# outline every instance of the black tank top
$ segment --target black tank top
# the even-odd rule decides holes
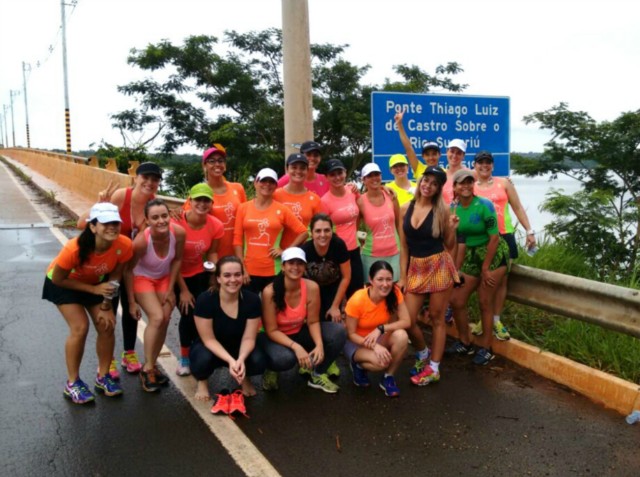
[[[403,229],[408,247],[408,253],[410,257],[424,258],[444,251],[443,240],[441,237],[435,238],[432,236],[433,216],[433,208],[429,213],[420,226],[416,229],[411,224],[411,219],[413,212],[415,202],[411,201],[403,221]]]

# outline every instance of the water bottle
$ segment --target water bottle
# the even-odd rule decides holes
[[[119,281],[115,280],[111,280],[110,282],[109,280],[109,284],[113,286],[114,288],[113,292],[109,295],[105,295],[104,297],[105,301],[108,300],[110,301],[117,296],[118,296],[118,290],[120,285]]]
[[[530,248],[525,252],[530,256],[533,257],[537,252],[538,251],[538,247],[536,246],[534,246]]]
[[[640,410],[636,410],[629,414],[625,419],[628,424],[632,425],[636,423],[640,422]]]

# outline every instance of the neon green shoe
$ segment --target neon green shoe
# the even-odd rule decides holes
[[[279,389],[278,380],[278,373],[274,371],[270,370],[265,370],[263,377],[262,387],[264,391],[275,391]]]
[[[307,375],[311,376],[312,372],[312,370],[308,368],[304,367],[300,367],[299,370],[299,375]]]
[[[308,381],[307,385],[312,388],[319,389],[327,393],[337,393],[339,389],[339,386],[330,380],[327,374],[322,374],[320,375],[312,375],[310,380]]]
[[[332,378],[338,378],[340,375],[340,370],[336,362],[337,361],[333,361],[328,368],[326,372],[327,375]]]
[[[509,340],[511,338],[510,333],[509,333],[507,328],[503,325],[501,321],[497,320],[499,321],[493,323],[493,331],[494,335],[498,340],[503,341]]]
[[[473,325],[472,324],[471,333],[474,335],[478,336],[483,334],[483,330],[482,323],[483,322],[479,321],[478,322]]]

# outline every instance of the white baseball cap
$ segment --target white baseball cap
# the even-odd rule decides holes
[[[101,223],[118,222],[122,222],[119,212],[118,207],[111,203],[107,202],[101,202],[93,205],[90,211],[89,216],[87,220],[89,222],[96,220]]]
[[[371,162],[372,163],[367,163],[363,168],[361,172],[361,177],[364,178],[373,172],[377,172],[381,173],[381,170],[377,163]]]
[[[266,178],[270,178],[277,182],[278,178],[277,174],[273,169],[269,168],[262,168],[258,173],[256,177],[256,181],[260,181]]]
[[[447,147],[448,149],[454,147],[459,149],[464,153],[466,153],[466,149],[467,147],[466,142],[460,139],[454,139],[449,142]]]
[[[305,252],[301,248],[297,247],[290,247],[283,251],[281,256],[281,260],[283,263],[290,260],[297,259],[301,260],[307,264],[306,256]]]

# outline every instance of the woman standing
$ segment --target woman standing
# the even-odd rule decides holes
[[[335,226],[336,236],[344,241],[348,251],[351,271],[351,279],[346,294],[347,299],[364,285],[364,276],[359,244],[357,238],[357,229],[359,214],[359,209],[357,203],[357,196],[346,185],[346,169],[341,161],[337,159],[332,159],[327,162],[328,171],[327,176],[329,181],[330,189],[321,199],[323,209],[330,218]]]
[[[85,227],[79,237],[69,240],[62,250],[49,266],[44,284],[42,298],[55,304],[69,327],[69,333],[65,345],[65,354],[68,376],[63,394],[77,404],[84,404],[94,400],[94,396],[79,376],[79,372],[89,327],[88,314],[95,327],[97,334],[96,348],[99,365],[94,389],[110,397],[122,394],[122,390],[109,372],[114,350],[115,314],[110,300],[117,291],[116,283],[120,280],[125,263],[132,257],[132,245],[130,239],[120,234],[121,219],[116,206],[109,203],[97,203],[90,210]]]
[[[308,227],[312,217],[321,210],[321,204],[320,199],[317,194],[308,190],[305,186],[305,180],[308,168],[308,159],[302,154],[291,154],[286,161],[287,167],[287,173],[289,177],[289,182],[283,187],[276,189],[273,196],[275,200],[288,207],[305,227]],[[283,250],[291,246],[297,235],[292,230],[285,230],[281,240],[281,247]]]
[[[401,207],[402,226],[401,231],[401,278],[400,283],[405,289],[405,301],[411,320],[411,326],[408,330],[412,344],[417,351],[416,362],[411,371],[412,376],[411,381],[417,385],[425,385],[440,380],[439,367],[445,347],[446,335],[444,316],[454,284],[458,279],[456,268],[450,252],[453,253],[456,245],[457,216],[450,214],[442,198],[442,189],[446,181],[446,174],[438,167],[429,167],[419,181],[415,199]],[[417,324],[418,315],[428,294],[429,298],[429,314],[432,324],[432,347],[431,354],[425,342],[424,336]]]
[[[511,181],[506,178],[493,177],[494,161],[492,154],[487,151],[479,151],[475,157],[475,168],[477,180],[474,189],[476,195],[487,198],[493,202],[496,210],[500,235],[509,247],[510,262],[518,257],[518,249],[514,233],[515,229],[513,225],[509,211],[509,205],[526,231],[526,239],[525,248],[530,249],[536,246],[535,232],[531,226],[526,212],[520,201],[517,191]],[[507,293],[507,274],[498,286],[494,305],[493,324],[493,334],[499,340],[507,340],[511,338],[507,329],[500,320],[500,316],[503,309]],[[482,334],[482,324],[480,321],[472,332],[478,335]]]
[[[304,155],[308,161],[308,167],[304,184],[307,189],[315,193],[320,197],[322,197],[328,192],[329,188],[326,177],[322,174],[316,172],[321,160],[321,153],[322,145],[314,141],[304,141],[300,148],[300,153]],[[278,187],[283,187],[287,185],[290,179],[289,174],[285,174],[278,182]]]
[[[241,260],[234,256],[228,256],[221,259],[217,264],[215,272],[216,285],[198,296],[194,313],[198,335],[190,350],[190,359],[192,372],[197,381],[196,400],[210,401],[208,379],[217,368],[228,367],[230,376],[241,386],[244,396],[253,396],[257,392],[248,377],[263,374],[265,367],[265,358],[260,349],[255,347],[262,312],[260,298],[249,290],[242,291],[243,273]]]
[[[408,176],[409,168],[407,158],[401,154],[393,154],[389,160],[389,168],[394,178],[395,179],[385,186],[395,191],[400,206],[413,199],[416,189],[416,183],[409,180]]]
[[[178,306],[181,316],[179,325],[180,357],[176,371],[179,376],[185,376],[190,374],[189,361],[189,347],[197,335],[193,314],[196,298],[210,286],[210,273],[206,271],[203,262],[204,257],[210,264],[215,264],[218,259],[217,249],[219,241],[224,236],[224,227],[218,219],[210,215],[213,201],[213,191],[207,184],[201,183],[191,187],[189,197],[191,204],[191,208],[181,214],[179,220],[171,220],[182,227],[186,233],[183,257],[179,274],[174,292],[178,298]]]
[[[233,242],[236,256],[243,260],[244,272],[244,283],[253,292],[260,293],[275,277],[280,270],[280,257],[282,253],[281,243],[282,235],[286,230],[290,230],[295,237],[292,246],[296,246],[304,242],[308,235],[306,227],[297,219],[290,209],[274,200],[273,196],[277,183],[277,174],[272,169],[266,168],[259,171],[254,182],[256,193],[254,200],[241,204],[238,209],[235,226]]]
[[[218,243],[218,258],[234,254],[233,237],[237,211],[240,204],[246,202],[246,195],[242,184],[227,181],[224,176],[226,171],[227,155],[226,151],[221,145],[217,144],[203,152],[203,167],[205,182],[213,190],[213,201],[210,213],[223,224],[224,232]],[[191,207],[191,202],[189,198],[185,203],[183,210],[188,211]]]
[[[366,229],[367,235],[361,254],[363,266],[363,274],[368,273],[374,261],[383,260],[390,264],[394,272],[394,281],[398,281],[400,277],[400,263],[399,238],[400,218],[398,202],[390,197],[384,192],[381,177],[381,171],[378,165],[374,163],[367,163],[362,170],[362,178],[367,191],[356,200]]]
[[[367,388],[370,384],[367,371],[384,371],[384,375],[379,385],[387,397],[398,397],[400,392],[396,384],[394,376],[404,357],[408,343],[408,336],[405,330],[412,324],[400,289],[393,282],[393,269],[386,261],[375,261],[369,271],[370,286],[356,292],[349,300],[346,307],[348,340],[344,349],[345,356],[349,359],[353,375],[354,385]]]
[[[162,179],[162,169],[153,162],[146,162],[139,165],[137,169],[133,187],[114,189],[110,185],[98,194],[98,202],[109,202],[117,206],[122,220],[120,233],[133,240],[139,231],[143,230],[146,226],[144,211],[146,204],[155,197]],[[122,322],[123,344],[124,350],[121,355],[120,365],[129,373],[138,373],[141,368],[138,356],[135,350],[138,322],[129,312],[129,305],[125,281],[122,285],[122,292],[113,301],[113,308],[116,313],[120,300],[122,304]],[[111,364],[110,373],[114,379],[118,379],[119,375],[114,358]],[[84,227],[87,214],[80,217],[78,224],[80,228]]]
[[[143,389],[148,392],[157,392],[161,385],[168,384],[168,377],[158,370],[156,364],[157,358],[164,343],[171,313],[176,303],[174,289],[180,270],[186,233],[182,227],[170,224],[169,209],[161,199],[154,199],[146,204],[145,213],[147,228],[133,240],[134,256],[127,268],[127,289],[130,305],[130,313],[139,320],[141,316],[140,306],[147,316],[148,324],[144,333],[144,347],[145,361],[139,374]]]
[[[479,365],[486,365],[495,357],[491,349],[492,333],[485,333],[475,341],[480,346],[475,352],[470,343],[469,322],[467,304],[470,296],[477,288],[479,305],[484,329],[491,329],[493,322],[493,311],[497,287],[507,272],[509,253],[508,246],[499,236],[496,213],[492,202],[487,199],[476,196],[473,191],[475,179],[471,170],[460,170],[453,176],[454,190],[458,202],[453,208],[459,219],[458,231],[458,242],[465,245],[458,250],[456,263],[464,279],[465,286],[454,289],[451,298],[451,304],[453,315],[460,338],[446,351],[450,354],[475,354],[473,362]]]
[[[315,282],[303,278],[306,262],[305,252],[296,246],[285,250],[282,255],[282,271],[273,282],[264,289],[262,297],[262,309],[265,332],[258,337],[258,341],[267,358],[267,370],[264,374],[263,387],[266,391],[278,389],[277,372],[285,371],[294,367],[297,362],[300,367],[312,370],[308,386],[330,393],[336,393],[340,388],[331,381],[326,373],[329,366],[337,357],[345,343],[346,335],[344,327],[340,324],[329,321],[321,322],[319,318],[319,287]]]

